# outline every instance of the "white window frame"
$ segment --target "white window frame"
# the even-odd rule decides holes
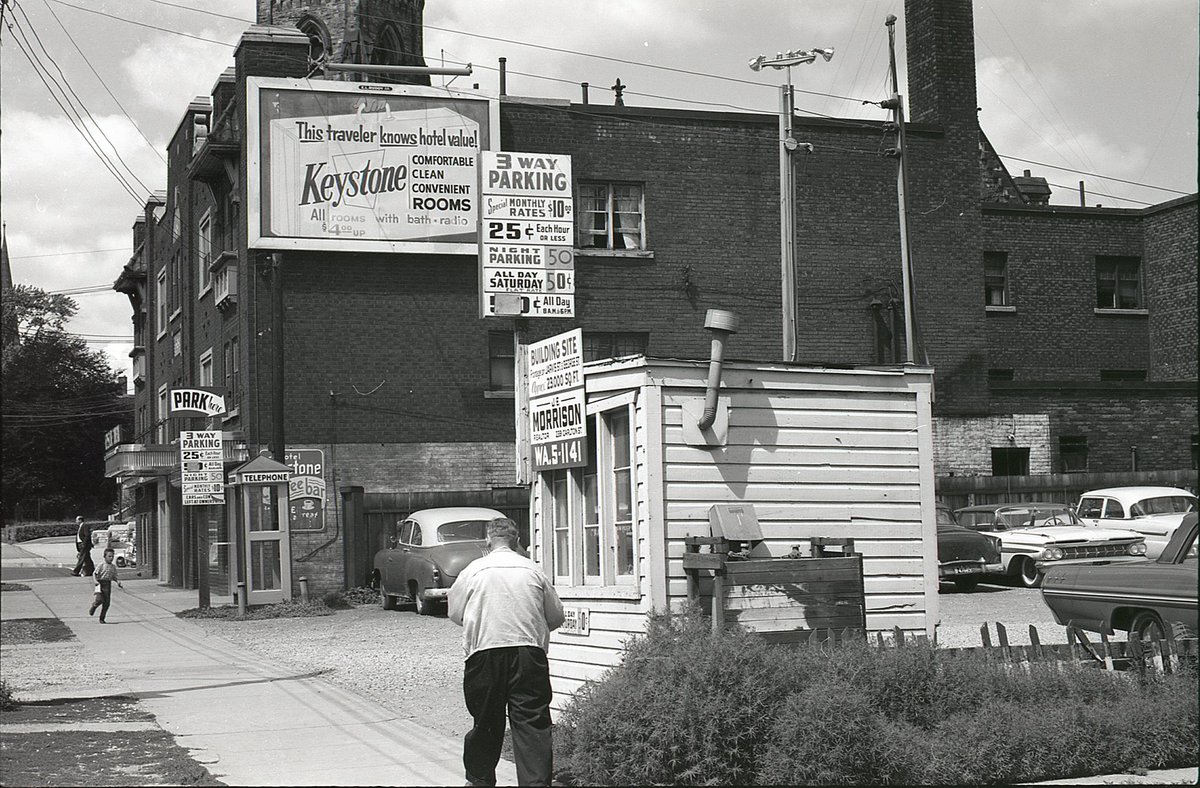
[[[542,496],[541,542],[543,559],[556,586],[561,592],[566,589],[568,595],[585,596],[615,591],[637,593],[640,564],[639,506],[637,497],[636,392],[632,391],[587,406],[587,417],[594,425],[595,442],[586,449],[596,458],[599,520],[600,563],[598,576],[584,575],[584,467],[565,470],[566,480],[569,565],[564,573],[556,548],[556,530],[559,499],[555,492],[555,479],[561,479],[564,471],[546,471],[539,473]],[[625,467],[629,470],[630,530],[632,545],[632,568],[628,574],[618,574],[615,470]],[[618,412],[626,413],[629,432],[629,456],[623,459],[627,465],[617,465],[613,455],[615,440],[609,425],[611,417]]]
[[[156,338],[161,339],[166,335],[168,324],[167,284],[166,283],[167,273],[165,265],[158,273],[156,279]]]
[[[611,181],[581,180],[579,184],[579,202],[576,212],[578,227],[577,245],[582,252],[601,251],[615,253],[642,252],[647,249],[645,201],[645,184],[629,181]],[[614,190],[619,187],[632,187],[638,189],[638,243],[632,247],[615,247],[614,242],[614,235],[617,231],[617,214]],[[599,246],[583,242],[601,237],[601,232],[589,228],[587,219],[590,215],[598,212],[585,209],[582,191],[585,188],[603,188],[606,194],[604,244]]]
[[[214,386],[213,379],[213,349],[210,347],[200,355],[198,366],[198,386]]]
[[[197,226],[197,240],[196,251],[198,278],[198,299],[202,297],[212,289],[212,278],[210,267],[212,260],[212,210],[210,209],[204,212]]]

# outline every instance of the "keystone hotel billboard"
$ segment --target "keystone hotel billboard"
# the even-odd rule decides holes
[[[480,152],[498,146],[498,101],[477,93],[397,84],[329,82],[293,79],[251,78],[248,82],[249,181],[247,213],[251,248],[476,254],[478,237],[478,168]]]

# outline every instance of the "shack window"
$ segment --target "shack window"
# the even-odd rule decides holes
[[[541,473],[542,490],[546,498],[543,506],[542,543],[556,584],[574,586],[604,586],[633,584],[637,569],[636,499],[635,490],[632,398],[622,398],[621,404],[589,414],[587,420],[588,460],[587,467]]]

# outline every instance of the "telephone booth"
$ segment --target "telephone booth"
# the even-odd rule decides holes
[[[262,454],[230,472],[229,522],[237,570],[231,574],[235,597],[239,587],[245,588],[247,605],[268,604],[289,600],[291,596],[289,515],[288,510],[288,490],[291,468]]]

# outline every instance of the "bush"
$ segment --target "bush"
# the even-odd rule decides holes
[[[361,586],[340,592],[343,600],[351,605],[378,605],[380,601],[379,591],[369,587]]]
[[[29,541],[41,538],[64,536],[75,536],[78,528],[77,522],[38,523],[25,523],[5,526],[5,539],[11,543]],[[107,527],[108,523],[91,523],[93,530],[102,527]]]
[[[20,704],[14,699],[11,688],[6,681],[0,680],[0,711],[8,711],[16,709]]]
[[[304,603],[296,600],[273,604],[252,606],[248,607],[244,617],[239,617],[237,605],[227,605],[205,608],[190,608],[175,613],[180,618],[216,619],[238,621],[261,620],[294,617],[330,616],[335,612],[321,602]]]
[[[708,619],[694,610],[680,615],[651,615],[646,633],[629,643],[624,661],[578,691],[556,724],[556,759],[564,777],[579,784],[893,784],[1012,783],[1196,764],[1199,732],[1196,671],[1146,679],[1086,667],[1035,665],[1028,669],[970,655],[951,658],[931,646],[878,649],[862,644],[774,647],[743,631],[711,635]]]

